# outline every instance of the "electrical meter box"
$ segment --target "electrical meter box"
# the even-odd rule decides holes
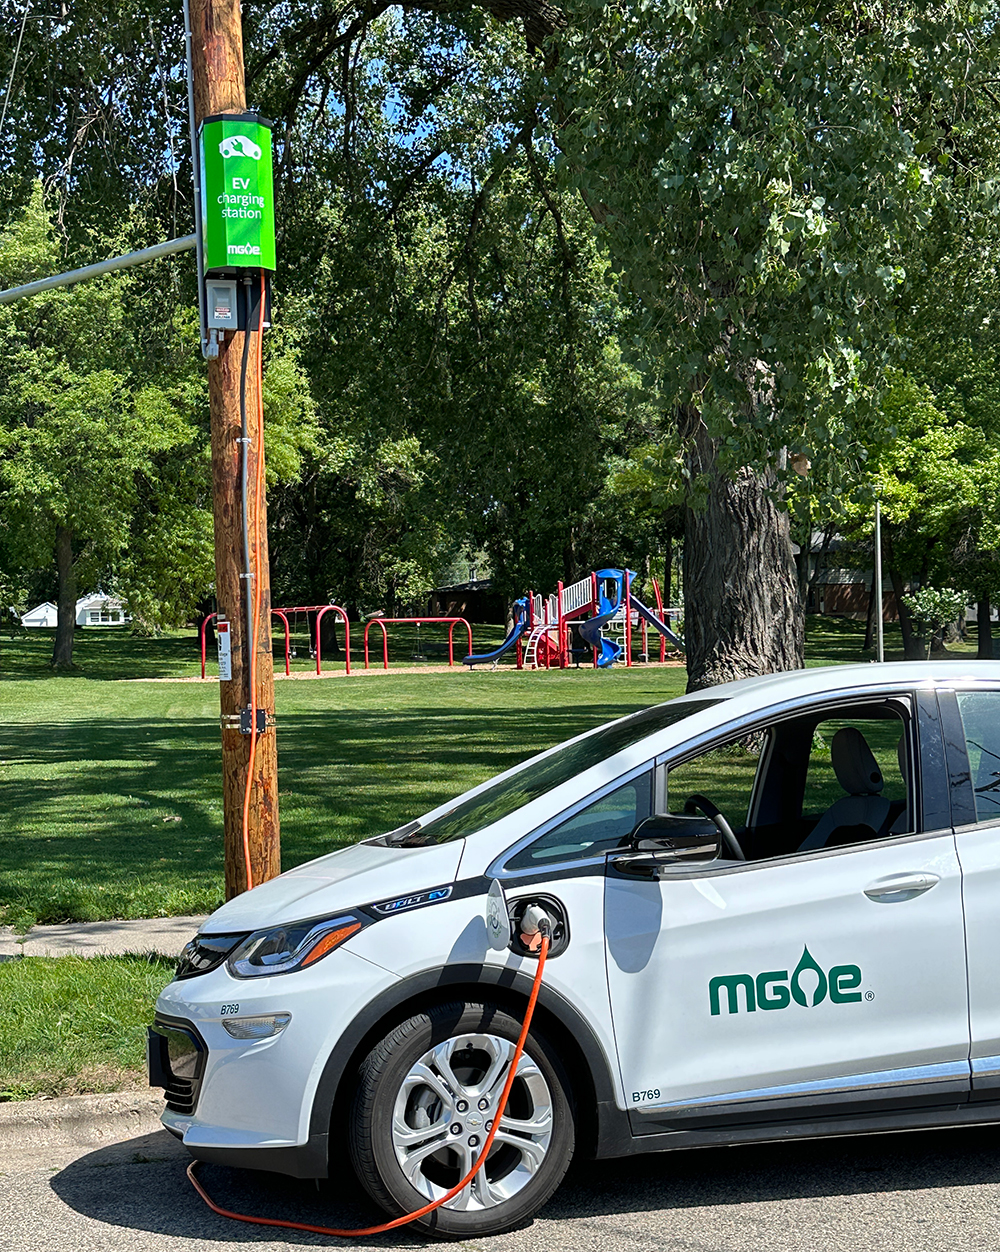
[[[210,278],[205,281],[207,328],[212,329],[236,329],[239,325],[240,303],[238,293],[238,286],[236,280]]]
[[[271,128],[268,121],[252,113],[213,115],[204,120],[200,131],[204,268],[206,276],[229,274],[248,269],[271,271],[275,269],[275,228]]]

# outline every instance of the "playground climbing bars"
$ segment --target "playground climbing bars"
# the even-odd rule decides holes
[[[454,665],[453,635],[455,626],[460,624],[466,627],[468,638],[468,654],[472,653],[473,642],[471,625],[466,619],[459,617],[422,617],[392,618],[374,617],[367,621],[364,632],[364,668],[369,669],[369,649],[368,632],[373,625],[379,625],[382,631],[383,655],[383,668],[388,670],[388,636],[385,627],[389,624],[414,624],[418,625],[449,624],[448,643],[449,667]]]
[[[345,638],[344,649],[346,674],[350,675],[350,625],[346,610],[338,605],[327,604],[281,608],[272,608],[271,613],[283,621],[284,631],[285,674],[290,676],[290,640],[288,615],[301,613],[316,614],[314,625],[315,637],[315,663],[317,676],[322,673],[321,620],[329,612],[336,612],[343,622]],[[204,617],[199,630],[201,665],[201,678],[206,679],[206,631],[208,624],[218,616],[215,612]]]

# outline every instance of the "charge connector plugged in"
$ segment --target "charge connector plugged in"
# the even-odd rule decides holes
[[[540,952],[542,936],[548,936],[550,943],[548,954],[549,959],[557,957],[567,948],[570,938],[567,911],[564,904],[554,896],[539,894],[520,898],[510,902],[507,909],[510,922],[510,937],[507,945],[516,955],[537,958]]]
[[[531,903],[524,912],[521,918],[519,930],[519,937],[523,945],[532,953],[539,952],[543,935],[551,936],[553,928],[552,920],[549,915],[539,903]]]

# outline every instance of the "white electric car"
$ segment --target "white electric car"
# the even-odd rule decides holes
[[[150,1039],[150,1081],[167,1089],[164,1123],[201,1160],[321,1179],[344,1148],[368,1193],[391,1215],[412,1212],[460,1181],[486,1135],[522,1018],[537,959],[519,937],[524,910],[537,903],[553,921],[553,939],[531,1035],[490,1157],[471,1185],[424,1221],[425,1229],[454,1238],[495,1233],[527,1221],[555,1190],[575,1153],[601,1158],[686,1147],[1000,1121],[1000,663],[952,661],[811,669],[720,686],[627,716],[548,751],[396,830],[298,867],[219,908],[183,952],[177,976],[160,997]],[[487,927],[488,900],[507,908],[498,946]]]

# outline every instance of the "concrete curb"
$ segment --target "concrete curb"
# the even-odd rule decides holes
[[[37,1148],[98,1147],[162,1130],[159,1118],[165,1106],[162,1093],[152,1092],[127,1092],[69,1097],[47,1100],[38,1099],[0,1104],[0,1160],[8,1154]]]

